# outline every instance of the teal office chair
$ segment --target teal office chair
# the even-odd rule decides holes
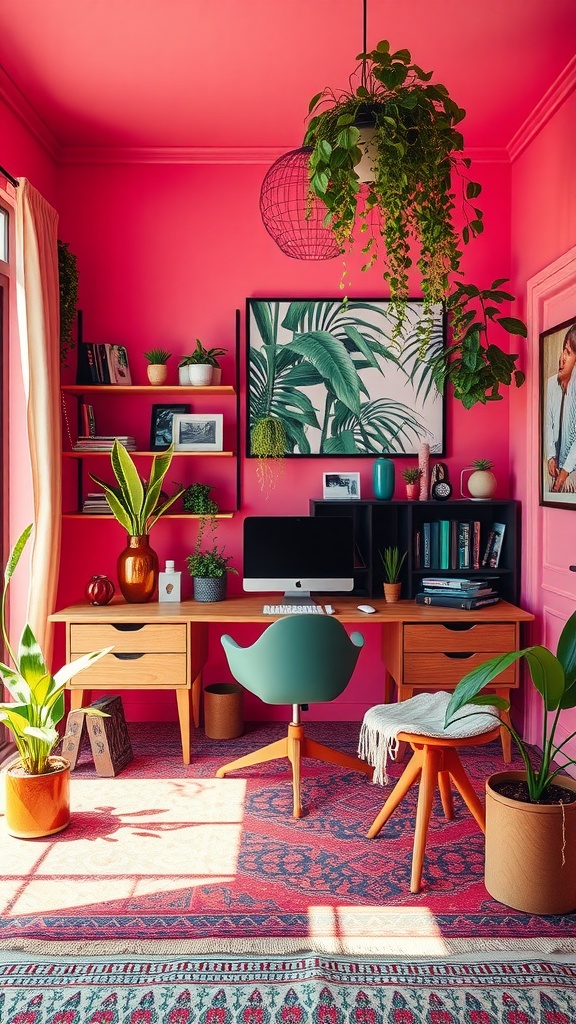
[[[302,813],[300,790],[300,765],[302,756],[312,758],[361,772],[371,778],[373,768],[359,759],[331,748],[305,737],[300,711],[311,703],[331,701],[343,692],[351,678],[364,642],[363,636],[356,631],[349,637],[341,622],[329,616],[294,615],[274,621],[251,647],[242,648],[227,634],[221,640],[232,674],[237,681],[268,704],[292,704],[292,717],[286,737],[227,764],[217,771],[217,777],[222,777],[233,771],[287,756],[292,766],[293,792],[293,817],[300,818]]]

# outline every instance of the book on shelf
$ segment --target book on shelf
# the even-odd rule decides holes
[[[448,597],[475,598],[490,596],[497,596],[497,592],[492,586],[485,586],[465,588],[441,588],[429,587],[423,586],[423,593]]]
[[[467,589],[484,587],[493,583],[498,578],[493,576],[471,577],[460,577],[448,576],[436,577],[431,576],[423,578],[422,585],[427,588],[453,589],[458,588]]]
[[[501,598],[497,595],[482,597],[447,596],[444,594],[433,594],[420,592],[416,594],[415,599],[416,603],[430,606],[459,608],[467,610],[471,610],[498,603]]]
[[[430,567],[436,569],[440,568],[440,524],[438,520],[435,520],[430,523]]]
[[[493,538],[488,560],[488,564],[490,568],[497,568],[499,564],[505,530],[505,524],[495,522],[492,525]]]
[[[77,384],[116,384],[131,385],[131,380],[127,351],[124,346],[106,343],[97,343],[83,342],[78,345],[78,361]]]
[[[480,569],[480,527],[481,525],[479,521],[473,521],[471,525],[472,535],[471,541],[472,551],[472,568],[476,569]]]
[[[422,526],[422,564],[424,568],[431,568],[431,541],[430,522],[424,522]]]
[[[470,541],[471,539],[470,522],[458,522],[458,558],[457,567],[461,569],[469,569],[471,565],[471,552]]]
[[[73,447],[73,451],[111,451],[115,440],[118,440],[127,450],[136,451],[136,443],[134,437],[126,435],[111,435],[107,436],[101,435],[94,435],[92,436],[79,436]]]
[[[449,569],[454,570],[459,568],[459,523],[455,520],[450,520],[450,552]]]
[[[83,433],[87,437],[94,437],[96,434],[96,424],[94,410],[92,405],[82,401],[80,409]]]
[[[439,520],[439,553],[438,568],[446,570],[450,568],[450,520]]]
[[[110,344],[108,347],[108,358],[111,378],[111,382],[121,385],[131,385],[132,383],[127,351],[125,347],[117,344]]]

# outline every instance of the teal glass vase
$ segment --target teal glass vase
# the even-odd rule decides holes
[[[395,480],[395,471],[394,462],[390,459],[381,457],[375,460],[373,471],[373,487],[375,497],[380,500],[391,500],[394,492]]]

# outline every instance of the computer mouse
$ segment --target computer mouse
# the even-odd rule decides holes
[[[375,613],[376,609],[372,606],[367,604],[362,604],[357,606],[359,611],[366,613],[366,614]]]

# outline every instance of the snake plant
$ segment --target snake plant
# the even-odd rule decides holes
[[[171,496],[158,505],[162,498],[162,483],[171,463],[173,452],[172,444],[166,451],[154,456],[149,481],[143,482],[127,449],[116,438],[111,453],[111,464],[118,486],[114,487],[91,473],[90,478],[102,487],[111,510],[115,517],[131,536],[142,536],[148,534],[154,524],[182,494],[185,488],[181,487]]]

